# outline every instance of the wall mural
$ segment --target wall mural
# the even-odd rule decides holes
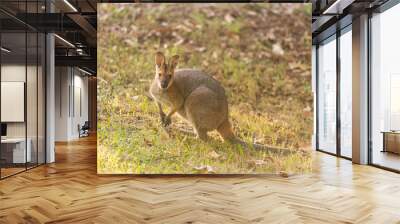
[[[269,3],[227,4],[110,4],[99,4],[98,23],[98,174],[274,174],[287,175],[310,172],[311,166],[311,144],[313,124],[313,97],[311,83],[311,4],[275,4]]]

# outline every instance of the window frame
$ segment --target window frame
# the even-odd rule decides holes
[[[316,45],[315,43],[316,48],[315,55],[315,61],[316,65],[315,68],[316,96],[315,110],[316,116],[316,128],[315,132],[316,138],[315,140],[316,144],[316,151],[322,152],[327,154],[346,159],[351,161],[353,158],[342,155],[341,150],[341,130],[340,107],[340,88],[341,74],[340,59],[341,61],[340,52],[340,40],[341,36],[348,32],[352,32],[351,28],[348,27],[352,26],[352,22],[348,22],[350,17],[346,17],[342,19],[345,20],[344,25],[334,33],[321,40],[320,39]],[[321,43],[326,43],[331,41],[336,41],[336,87],[336,149],[335,153],[330,152],[321,148],[319,142],[319,130],[318,126],[319,122],[319,83],[320,79],[319,72],[320,59],[318,51]],[[332,38],[333,35],[336,38]],[[331,38],[333,40],[328,40]]]
[[[25,165],[23,169],[8,175],[2,173],[3,169],[0,165],[0,181],[35,168],[45,164],[47,164],[47,42],[48,44],[47,33],[34,28],[24,22],[23,26],[23,30],[13,31],[14,32],[2,31],[0,28],[0,45],[2,45],[2,37],[3,33],[20,33],[25,35],[25,59],[25,78],[24,109],[25,149]],[[35,63],[36,69],[35,68],[36,80],[36,90],[34,94],[36,95],[36,123],[36,136],[32,137],[37,139],[36,152],[36,162],[28,167],[27,157],[28,137],[27,98],[27,85],[28,81],[27,77],[28,73],[28,34],[32,34],[36,36],[36,59]],[[43,85],[42,100],[43,117],[39,117],[39,80],[38,82],[39,71],[38,66],[42,65],[42,70],[41,72]],[[43,147],[42,151],[43,155],[41,155],[43,161],[39,163],[39,120],[41,120],[43,127]],[[39,63],[39,39],[40,39],[42,46],[41,52],[43,53],[42,58],[42,64]],[[0,52],[0,83],[2,76],[1,69],[3,65],[2,54]],[[27,5],[25,4],[25,15],[27,15]],[[1,157],[1,145],[0,143],[0,159]],[[10,13],[2,9],[2,12]],[[39,4],[38,0],[33,2]],[[35,10],[39,10],[37,5]],[[42,39],[38,37],[42,35]],[[46,6],[46,13],[48,9]],[[25,0],[24,3],[27,3]],[[0,109],[1,111],[1,104]]]

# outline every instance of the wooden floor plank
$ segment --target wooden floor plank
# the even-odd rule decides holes
[[[94,136],[65,144],[56,144],[56,163],[43,166],[0,181],[0,223],[400,223],[400,175],[368,166],[354,165],[349,161],[320,153],[315,153],[312,174],[285,177],[275,176],[244,176],[210,178],[202,176],[176,177],[102,176],[96,175],[96,140]]]

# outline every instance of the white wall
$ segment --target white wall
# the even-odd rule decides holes
[[[72,108],[73,113],[72,126],[71,135],[75,138],[77,138],[79,134],[78,131],[78,124],[83,125],[85,121],[88,121],[88,78],[86,77],[80,76],[83,74],[79,72],[78,75],[76,74],[77,70],[75,70],[74,80],[73,84],[74,86],[74,90],[73,94],[75,94],[76,95],[72,96],[74,100],[74,108]]]
[[[25,73],[26,75],[25,68],[26,70],[25,64],[23,65],[11,64],[1,65],[1,77],[2,81],[20,81],[25,82]]]
[[[7,64],[9,65],[2,65],[1,68],[1,81],[18,81],[25,82],[25,76],[26,72],[25,69],[26,69],[25,65],[11,64]],[[25,137],[25,122],[10,122],[12,123],[7,123],[7,137]],[[6,110],[8,108],[1,108],[2,110]]]
[[[69,67],[56,67],[56,75],[55,108],[55,116],[56,124],[55,141],[67,141],[79,138],[78,128],[78,124],[82,126],[88,119],[88,78],[82,75],[85,75],[75,68]]]
[[[45,92],[43,79],[44,75],[40,66],[38,67],[29,65],[25,67],[25,64],[15,64],[3,64],[1,67],[2,82],[22,82],[26,83],[26,108],[24,101],[22,108],[18,108],[23,115],[26,111],[27,118],[20,122],[5,122],[7,125],[7,137],[12,138],[23,138],[27,136],[31,143],[30,147],[32,151],[32,161],[35,162],[37,157],[40,163],[44,163],[45,155],[44,157],[45,141],[44,137],[45,133],[44,126],[45,126],[44,107]],[[2,112],[15,113],[16,108],[6,107],[1,107]],[[20,90],[20,94],[24,94],[24,90]],[[6,95],[2,95],[2,98],[7,97]]]
[[[69,106],[69,96],[68,96],[70,80],[69,72],[69,68],[65,67],[56,67],[55,70],[55,141],[67,141],[68,139],[69,126],[68,124],[69,110],[68,112]]]
[[[31,66],[25,67],[25,65],[13,64],[5,64],[1,66],[1,82],[15,82],[13,81],[21,82],[26,82],[25,78],[27,70],[29,75],[34,72],[36,75],[36,67]],[[8,137],[25,137],[25,130],[26,122],[7,122],[7,133]],[[28,110],[28,112],[32,112],[32,107],[36,107],[36,89],[27,88],[28,92],[27,94],[28,98],[27,106],[32,106]],[[36,113],[28,113],[27,116],[29,124],[28,123],[28,128],[35,126],[34,129],[36,129],[36,121],[37,117]],[[36,85],[36,81],[29,80],[29,85]],[[0,108],[3,110],[7,110],[7,108]],[[33,102],[34,102],[34,105],[28,105]],[[28,137],[32,137],[29,134],[31,133],[28,133]],[[30,123],[34,120],[34,124]]]
[[[2,81],[1,84],[1,122],[25,122],[24,114],[25,108],[24,102],[25,103],[25,82],[8,82]],[[35,104],[33,108],[37,108]]]

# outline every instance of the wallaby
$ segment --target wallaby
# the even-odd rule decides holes
[[[192,125],[198,138],[202,140],[208,140],[207,132],[217,130],[224,140],[229,141],[235,141],[235,136],[230,125],[228,114],[228,104],[224,89],[217,80],[199,70],[187,69],[176,70],[179,58],[178,54],[174,56],[167,62],[165,57],[161,52],[157,52],[155,57],[156,71],[155,77],[150,88],[150,94],[154,99],[158,106],[161,120],[164,126],[168,126],[171,121],[171,116],[176,112]],[[162,104],[170,106],[171,110],[166,116],[162,109]]]
[[[177,113],[192,125],[198,138],[205,141],[208,139],[207,132],[217,130],[223,139],[232,143],[236,143],[248,147],[248,144],[236,137],[233,131],[229,118],[227,97],[224,89],[219,82],[202,71],[191,69],[184,69],[176,70],[179,58],[176,54],[167,62],[166,58],[161,52],[157,52],[155,58],[155,76],[150,88],[150,94],[157,104],[162,124],[166,127],[171,124],[171,116],[175,113]],[[252,144],[253,148],[286,153],[292,151],[287,149],[277,148],[256,144]],[[162,109],[162,104],[170,106],[171,110],[166,116]]]

